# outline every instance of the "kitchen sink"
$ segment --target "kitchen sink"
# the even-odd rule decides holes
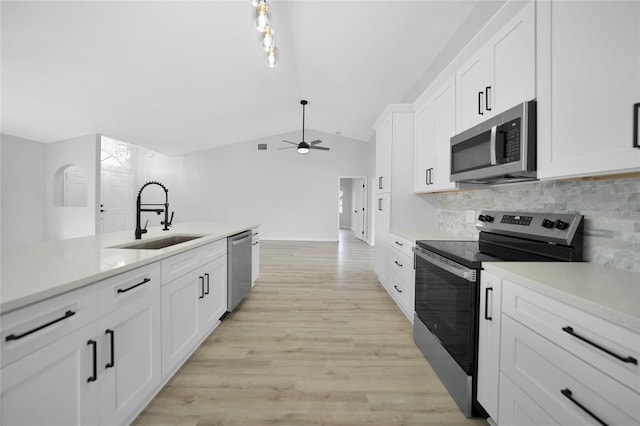
[[[154,250],[160,249],[179,244],[203,237],[205,235],[173,235],[171,236],[133,243],[110,247],[110,248],[127,249]]]

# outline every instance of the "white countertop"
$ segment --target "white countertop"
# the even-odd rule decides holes
[[[500,262],[493,263],[483,262],[484,269],[508,280],[524,286],[569,304],[597,316],[640,333],[640,273],[626,271],[592,263],[574,262]]]
[[[139,241],[134,239],[134,230],[43,243],[1,250],[0,315],[5,313],[87,285],[185,251],[260,226],[256,224],[239,224],[204,222],[176,224],[168,231],[162,231],[162,227],[150,227],[141,241],[181,234],[205,236],[184,243],[157,250],[138,250],[114,248],[109,247]]]

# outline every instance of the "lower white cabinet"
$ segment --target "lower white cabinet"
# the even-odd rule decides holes
[[[414,242],[395,234],[390,234],[389,245],[388,275],[385,287],[396,303],[411,322],[413,322],[415,291],[414,285],[415,279],[412,248]]]
[[[215,327],[226,310],[227,294],[227,256],[225,255],[173,281],[162,287],[162,326],[163,330],[162,347],[162,369],[164,378],[171,375],[195,349],[199,344]]]
[[[71,333],[1,369],[0,374],[1,391],[0,396],[0,423],[4,425],[48,425],[73,426],[96,425],[100,423],[98,407],[99,403],[99,389],[100,385],[97,381],[97,345],[98,333],[97,324],[93,323]]]
[[[637,330],[627,328],[565,302],[509,280],[485,270],[482,275],[480,301],[477,397],[494,422],[500,425],[640,425],[640,370],[637,363],[640,358],[640,335]]]
[[[56,298],[56,304],[68,307],[67,312],[77,313],[16,340],[3,333],[5,343],[16,346],[5,345],[9,354],[23,345],[28,346],[52,333],[60,333],[67,329],[73,329],[73,321],[79,321],[88,298],[93,295],[93,311],[98,313],[98,318],[80,329],[67,334],[4,367],[1,371],[2,424],[55,425],[124,424],[131,421],[146,404],[161,380],[160,357],[160,267],[156,263],[108,279],[71,293]],[[38,328],[28,319],[29,314],[36,316],[51,301],[45,301],[16,312],[8,315],[25,316],[23,324],[14,325],[10,335],[19,335]]]
[[[252,239],[252,287],[259,277],[260,271],[260,241],[258,228],[253,230]]]
[[[500,277],[483,270],[481,276],[479,313],[478,365],[477,386],[477,399],[487,412],[490,418],[495,422],[499,422],[498,411],[500,356],[501,308],[502,281]]]

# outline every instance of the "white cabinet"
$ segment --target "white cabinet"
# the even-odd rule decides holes
[[[391,171],[392,151],[393,129],[392,115],[389,114],[376,130],[376,193],[378,194],[391,192]]]
[[[434,92],[433,96],[416,106],[415,119],[414,164],[414,192],[418,193],[443,191],[457,189],[457,184],[450,181],[450,138],[455,135],[456,100],[455,95],[455,80],[452,76],[439,89]]]
[[[375,223],[375,240],[374,269],[380,282],[386,287],[388,271],[388,258],[389,252],[388,243],[391,219],[391,198],[390,193],[378,194],[376,200]]]
[[[456,71],[457,110],[457,131],[463,131],[524,101],[533,99],[536,95],[535,83],[535,1],[529,1],[520,12],[496,33],[489,42],[480,49]]]
[[[388,278],[385,287],[407,318],[413,323],[414,302],[415,298],[414,280],[415,282],[412,246],[414,242],[398,235],[391,233],[389,236],[389,255]]]
[[[161,315],[160,270],[159,264],[152,264],[98,283],[99,306],[100,318],[98,322],[99,349],[98,382],[100,386],[100,423],[105,425],[124,424],[131,421],[144,407],[162,380],[161,359]]]
[[[0,400],[0,422],[4,425],[23,425],[27,426],[38,425],[82,426],[99,424],[99,385],[94,379],[97,375],[97,325],[93,323],[60,338],[48,345],[27,355],[0,370],[1,393]]]
[[[499,423],[498,412],[500,354],[501,308],[502,281],[499,277],[484,270],[481,275],[479,313],[478,364],[477,387],[477,401],[482,405],[494,422]]]
[[[640,370],[637,363],[640,358],[640,336],[638,332],[607,320],[600,316],[596,316],[573,305],[501,277],[486,270],[482,273],[480,300],[477,398],[496,424],[538,425],[613,424],[640,425]]]
[[[551,0],[538,3],[538,63],[537,67],[538,101],[538,177],[546,179],[622,173],[640,170],[640,149],[633,147],[634,105],[640,101],[640,1],[563,1]]]
[[[226,312],[227,300],[226,239],[181,254],[163,261],[163,270],[186,270],[180,267],[180,259],[191,267],[190,271],[176,279],[163,285],[162,290],[162,369],[164,378],[173,374],[202,341],[219,323],[220,317]],[[212,256],[218,256],[215,260],[207,262]]]
[[[8,359],[1,370],[2,388],[2,424],[13,424],[110,425],[130,422],[144,407],[160,383],[160,266],[156,263],[108,279],[58,297],[35,304],[3,316],[3,358]]]
[[[256,281],[259,277],[260,271],[260,243],[259,230],[254,228],[252,236],[252,286],[254,286]]]

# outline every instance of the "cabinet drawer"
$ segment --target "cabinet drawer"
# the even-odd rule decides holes
[[[200,258],[200,252],[201,248],[196,248],[170,257],[161,261],[161,278],[162,286],[182,276],[191,271],[196,269],[201,265]]]
[[[149,299],[152,293],[152,287],[156,286],[160,287],[160,263],[154,263],[116,276],[97,283],[98,295],[98,311],[100,317],[122,307],[140,300]]]
[[[393,248],[389,251],[389,270],[394,271],[404,276],[410,280],[413,278],[414,273],[413,262],[413,256],[407,256],[405,253]]]
[[[94,284],[23,308],[6,314],[1,317],[0,325],[1,349],[0,365],[4,367],[18,360],[40,348],[59,339],[68,334],[89,324],[97,319],[97,292]]]
[[[640,389],[640,369],[638,364],[621,360],[615,356],[625,359],[632,357],[626,361],[640,360],[640,335],[630,330],[531,290],[505,280],[503,284],[503,312],[585,361],[634,390]],[[599,346],[599,348],[569,333],[571,332]]]
[[[412,249],[415,243],[411,240],[392,233],[390,235],[390,246],[402,252],[406,255],[412,258],[413,254]]]
[[[586,410],[588,410],[607,424],[633,425],[640,419],[640,395],[528,328],[507,316],[502,317],[501,370],[517,384],[555,419],[561,424],[598,424]],[[572,402],[568,396],[577,401]],[[583,408],[578,406],[576,402],[581,404]]]
[[[227,239],[222,239],[206,245],[200,248],[201,252],[201,264],[207,263],[227,254]]]
[[[389,273],[388,280],[388,290],[396,301],[407,317],[412,320],[414,308],[414,290],[413,279],[405,277],[405,275],[393,270]]]

